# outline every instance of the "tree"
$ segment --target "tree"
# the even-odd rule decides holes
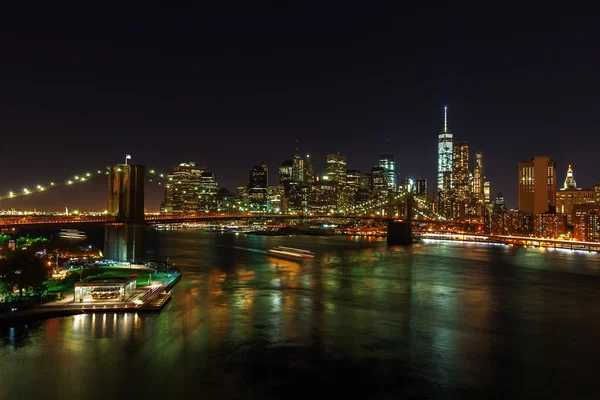
[[[33,252],[25,250],[17,250],[6,258],[0,261],[0,281],[10,289],[18,288],[22,297],[23,289],[31,289],[36,290],[42,288],[47,277],[47,270],[43,260]]]

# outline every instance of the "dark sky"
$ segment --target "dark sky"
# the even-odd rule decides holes
[[[134,162],[164,170],[190,159],[216,173],[219,184],[233,190],[238,183],[246,183],[251,166],[264,160],[272,169],[270,182],[275,184],[277,166],[292,155],[298,138],[302,153],[310,153],[319,171],[324,168],[325,153],[338,152],[348,157],[348,167],[366,171],[377,162],[380,153],[394,153],[400,173],[410,177],[425,176],[435,185],[437,135],[442,127],[442,106],[449,104],[449,123],[456,141],[469,141],[472,151],[485,151],[486,174],[494,192],[503,190],[511,207],[517,206],[517,161],[539,155],[550,155],[557,163],[560,186],[568,163],[573,164],[579,186],[590,187],[600,177],[596,155],[600,146],[599,82],[600,60],[598,27],[592,9],[506,8],[500,3],[464,8],[450,1],[447,8],[353,7],[348,4],[293,7],[259,7],[255,2],[212,8],[71,9],[64,12],[54,9],[4,10],[0,19],[0,81],[0,194],[121,162],[128,152]],[[103,185],[95,189],[80,189],[22,203],[40,208],[87,207],[104,208]],[[158,207],[160,191],[149,194],[149,208]],[[2,207],[20,207],[17,203],[3,201]]]

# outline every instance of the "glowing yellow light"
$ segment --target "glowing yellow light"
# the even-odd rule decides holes
[[[86,173],[86,176],[89,177],[92,175],[90,173]]]
[[[100,170],[98,170],[97,173],[99,174],[103,171]]]
[[[79,176],[75,176],[74,179],[77,180],[79,179]]]
[[[55,185],[53,181],[52,183],[51,181],[50,186],[54,186]]]
[[[67,183],[69,185],[71,185],[73,182],[69,180]]]
[[[150,170],[150,173],[153,174],[156,172],[154,170]]]

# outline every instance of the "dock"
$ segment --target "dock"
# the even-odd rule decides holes
[[[160,285],[140,289],[135,295],[125,301],[112,301],[102,302],[98,301],[81,303],[75,303],[68,298],[64,300],[41,305],[25,310],[5,313],[0,315],[0,326],[19,324],[37,320],[81,314],[92,313],[104,313],[108,312],[123,313],[159,312],[168,304],[172,297],[171,289],[178,283],[181,278],[181,272],[177,272],[172,278]]]

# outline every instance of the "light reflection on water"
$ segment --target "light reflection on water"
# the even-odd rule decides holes
[[[151,396],[192,397],[198,393],[219,398],[244,395],[280,395],[279,385],[291,385],[294,394],[310,394],[318,386],[320,394],[338,396],[343,392],[355,393],[355,384],[370,384],[370,398],[385,393],[439,396],[481,394],[500,397],[529,392],[557,396],[575,386],[581,391],[592,385],[598,351],[597,337],[600,332],[600,305],[597,294],[600,283],[599,258],[585,254],[460,243],[418,243],[410,247],[388,248],[383,242],[339,237],[257,237],[171,231],[159,233],[154,255],[169,255],[185,273],[170,304],[159,314],[93,314],[54,319],[0,331],[0,398],[61,398],[69,387],[68,398],[111,398]],[[281,245],[305,248],[317,253],[315,259],[303,263],[268,256],[263,251]]]

